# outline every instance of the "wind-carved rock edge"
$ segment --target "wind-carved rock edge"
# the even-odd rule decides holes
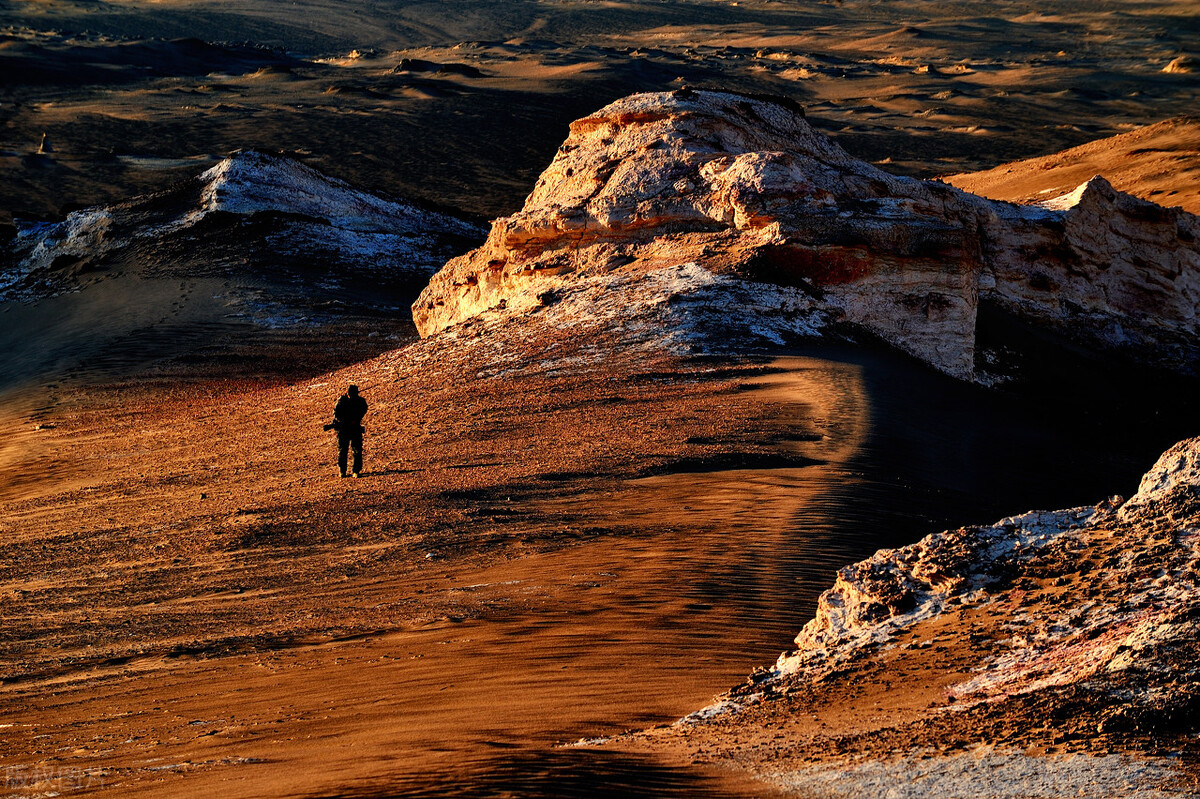
[[[910,546],[879,552],[838,572],[834,585],[820,596],[815,616],[796,637],[797,650],[783,653],[773,667],[757,671],[746,684],[679,722],[698,725],[764,700],[774,693],[844,679],[866,663],[903,649],[926,646],[909,634],[924,623],[993,608],[998,621],[970,677],[951,686],[944,697],[950,703],[929,712],[963,711],[973,705],[1046,691],[1080,689],[1094,700],[1072,712],[1092,712],[1098,732],[1193,733],[1200,724],[1200,485],[1200,438],[1191,438],[1168,449],[1142,479],[1137,493],[1127,501],[1116,495],[1093,507],[1031,512],[986,525],[935,533]]]
[[[288,274],[288,283],[301,284],[307,279],[327,284],[356,276],[393,285],[425,279],[451,256],[480,241],[482,231],[469,222],[395,198],[387,198],[354,188],[291,157],[240,149],[198,175],[160,190],[115,203],[73,211],[60,223],[19,222],[16,236],[0,254],[0,299],[32,300],[79,288],[80,277],[102,272],[114,266],[146,274],[167,274],[192,277],[208,274],[254,279],[271,270]],[[264,253],[253,265],[246,254],[256,251]],[[314,286],[313,294],[328,293],[322,286]],[[240,244],[237,253],[220,251]]]
[[[687,90],[626,97],[571,125],[569,136],[518,214],[495,220],[485,245],[446,264],[413,305],[414,320],[424,337],[476,316],[511,318],[566,301],[577,303],[580,317],[598,300],[628,306],[626,318],[667,301],[685,312],[674,320],[712,342],[736,337],[778,340],[819,335],[834,329],[862,330],[954,377],[990,382],[988,355],[976,352],[977,314],[982,303],[1089,348],[1188,374],[1196,374],[1200,342],[1196,328],[1200,297],[1200,218],[1123,194],[1098,175],[1064,197],[1026,206],[984,199],[938,182],[896,177],[852,157],[805,121],[802,110],[788,101]],[[748,283],[770,291],[736,303],[715,295],[737,286],[744,296]],[[689,272],[688,280],[663,280],[673,269]],[[669,284],[670,294],[646,298]],[[644,285],[639,275],[658,276]],[[704,312],[687,313],[690,302]]]

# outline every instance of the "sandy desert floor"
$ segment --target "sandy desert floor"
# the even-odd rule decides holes
[[[222,331],[185,359],[108,346],[65,379],[47,362],[45,376],[5,395],[0,444],[1,768],[11,795],[207,796],[770,795],[762,784],[713,763],[705,738],[592,740],[666,724],[697,709],[787,648],[838,566],[942,528],[1127,492],[1163,448],[1189,433],[1187,401],[1096,403],[1104,382],[1053,399],[984,394],[874,352],[789,353],[790,359],[684,357],[601,341],[527,341],[463,331],[461,340],[413,343],[406,319],[373,326],[358,320],[338,331]],[[1194,111],[1199,17],[1181,2],[995,3],[971,14],[951,3],[637,2],[382,2],[349,12],[338,2],[138,3],[53,0],[0,7],[0,217],[52,219],[69,209],[163,187],[241,146],[288,151],[353,184],[487,217],[515,210],[575,119],[629,92],[692,85],[789,95],[851,152],[905,174],[957,175],[948,180],[991,196],[1028,200],[1114,167],[1118,187],[1195,209],[1197,195],[1178,189],[1198,158],[1195,122],[1176,122],[1093,152],[1086,143]],[[875,675],[863,686],[791,704],[816,757],[840,758],[840,746],[887,754],[853,735],[878,701],[925,702],[926,682]],[[320,423],[349,379],[372,401],[365,478],[338,480]],[[52,351],[55,327],[14,306],[0,321],[0,344],[23,359]],[[93,294],[57,298],[64,336],[121,320]],[[781,717],[769,717],[753,730],[716,729],[752,752],[770,754]],[[1009,735],[1049,752],[1071,750],[1059,729]],[[950,675],[961,652],[934,647],[930,664]],[[1113,741],[1112,752],[1147,748]]]
[[[788,466],[783,472],[763,471],[761,493],[784,503],[775,512],[787,517],[830,477],[811,457],[756,443],[762,424],[777,425],[786,439],[821,425],[775,409],[777,395],[812,377],[769,376],[755,392],[739,388],[762,368],[632,358],[614,371],[485,377],[428,349],[375,362],[325,380],[275,388],[248,385],[122,386],[106,398],[73,396],[18,423],[24,432],[6,443],[3,518],[7,552],[4,763],[14,789],[99,788],[116,795],[364,795],[400,789],[435,795],[606,787],[615,795],[627,780],[689,795],[710,783],[725,794],[730,779],[666,759],[557,750],[555,744],[673,719],[711,697],[713,686],[737,681],[753,658],[772,655],[796,621],[780,618],[772,631],[744,622],[790,587],[786,572],[773,576],[773,544],[728,536],[703,509],[718,501],[668,478],[637,479],[685,462]],[[317,429],[331,398],[347,379],[357,379],[373,403],[368,473],[359,481],[336,478],[329,446]],[[729,514],[765,512],[734,486],[741,499]],[[851,418],[849,436],[861,435],[863,420]]]
[[[0,758],[12,795],[89,792],[126,796],[628,795],[762,795],[768,789],[684,746],[566,744],[664,724],[696,709],[786,648],[838,566],[957,522],[996,516],[1005,505],[1091,498],[1101,475],[1133,481],[1154,441],[1084,435],[1109,423],[1068,408],[1003,400],[973,426],[954,409],[983,394],[892,358],[825,352],[778,361],[684,357],[568,335],[534,342],[468,329],[456,339],[421,342],[327,376],[275,385],[245,380],[131,381],[83,391],[67,387],[52,401],[13,417],[0,459],[5,613]],[[356,380],[370,401],[367,474],[361,479],[338,479],[320,425],[345,381]],[[997,454],[993,470],[972,468],[963,433]],[[1048,449],[1032,464],[1023,445],[1037,441]],[[597,346],[612,354],[599,363],[579,356]],[[882,678],[862,690],[888,690]]]

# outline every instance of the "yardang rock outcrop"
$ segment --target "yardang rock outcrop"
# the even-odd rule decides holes
[[[771,679],[818,680],[894,646],[913,648],[914,640],[902,641],[907,630],[943,617],[987,616],[980,611],[990,606],[1004,611],[973,627],[972,636],[994,640],[990,654],[973,668],[974,676],[950,688],[949,695],[957,707],[1071,685],[1097,699],[1087,704],[1101,728],[1195,731],[1200,700],[1200,583],[1200,437],[1172,446],[1144,476],[1136,494],[1125,503],[1117,496],[1096,506],[1015,516],[986,527],[969,527],[931,535],[911,546],[878,552],[871,559],[840,569],[835,585],[821,596],[816,615],[796,638],[797,651],[783,655],[770,673]]]
[[[482,242],[484,229],[446,214],[353,188],[290,157],[241,150],[194,177],[118,203],[81,209],[52,224],[16,219],[14,237],[0,245],[0,302],[5,305],[5,324],[0,327],[0,348],[12,352],[0,365],[0,390],[57,375],[88,376],[88,380],[154,367],[229,374],[243,367],[283,369],[324,357],[334,364],[369,355],[412,335],[406,312],[429,278],[449,258]],[[290,347],[304,347],[305,358],[279,357]]]
[[[679,747],[702,760],[731,763],[787,790],[805,795],[894,796],[900,784],[903,796],[1048,796],[1068,785],[1073,796],[1197,796],[1195,764],[1200,704],[1200,437],[1180,442],[1161,456],[1128,502],[1114,496],[1090,507],[1024,513],[989,525],[945,531],[843,568],[796,640],[797,648],[709,705],[672,725],[639,734],[657,747]],[[1076,777],[1063,771],[1073,758]]]
[[[361,191],[286,156],[244,150],[227,157],[199,175],[164,190],[111,205],[86,208],[71,213],[60,223],[17,222],[17,234],[9,247],[10,268],[0,271],[0,299],[34,299],[77,287],[88,276],[123,270],[149,276],[195,277],[204,275],[281,278],[292,284],[362,280],[418,283],[452,255],[479,241],[481,231],[468,222],[408,203]]]
[[[632,95],[572,124],[570,135],[518,214],[495,221],[486,245],[445,265],[412,307],[418,330],[427,336],[476,315],[532,313],[579,287],[620,274],[625,288],[637,283],[632,276],[699,267],[724,285],[750,282],[777,286],[788,300],[747,310],[728,301],[724,323],[709,332],[724,336],[732,329],[751,334],[781,316],[801,332],[836,326],[863,330],[957,378],[987,380],[987,358],[976,351],[977,314],[982,303],[1088,347],[1186,373],[1196,373],[1200,342],[1196,325],[1200,298],[1200,218],[1125,195],[1097,176],[1068,195],[1034,207],[988,200],[941,183],[894,176],[852,157],[805,121],[802,110],[788,101],[684,89],[673,93]],[[675,287],[670,302],[686,301],[687,292]],[[713,279],[696,283],[711,293]]]

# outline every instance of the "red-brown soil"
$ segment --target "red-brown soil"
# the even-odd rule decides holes
[[[1023,203],[1037,202],[1054,198],[1070,192],[1095,175],[1102,175],[1117,189],[1166,207],[1179,206],[1194,214],[1200,213],[1200,122],[1193,118],[1176,118],[1108,138],[1101,139],[1050,155],[1004,164],[986,171],[951,175],[943,180],[966,191],[994,199]]]
[[[832,409],[779,400],[798,377],[763,382],[757,365],[645,352],[614,358],[601,370],[554,359],[577,351],[568,339],[533,352],[519,341],[471,337],[455,342],[424,342],[324,378],[277,387],[248,381],[131,382],[102,389],[61,389],[56,405],[4,420],[12,431],[0,456],[5,609],[0,764],[17,794],[88,789],[115,796],[370,794],[403,789],[466,795],[545,784],[618,785],[634,776],[687,795],[748,791],[735,775],[693,767],[689,759],[552,749],[554,744],[670,721],[701,705],[782,647],[741,625],[734,606],[706,596],[696,576],[725,570],[738,543],[711,537],[711,518],[695,513],[707,499],[664,478],[628,481],[672,468],[791,460],[810,488],[791,488],[793,504],[818,488],[829,467],[779,450],[778,439],[818,433]],[[319,429],[344,384],[353,379],[369,402],[366,474],[360,479],[338,479],[330,440]],[[812,442],[806,454],[838,459]],[[846,399],[826,390],[826,404]]]

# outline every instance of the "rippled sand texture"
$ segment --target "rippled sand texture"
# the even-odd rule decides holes
[[[12,26],[0,36],[0,209],[20,215],[49,215],[64,205],[115,199],[161,185],[165,174],[181,174],[239,146],[298,151],[323,170],[354,183],[492,216],[514,210],[565,135],[566,123],[626,94],[687,84],[774,93],[795,98],[853,154],[923,176],[975,170],[1051,152],[1193,111],[1196,79],[1184,55],[1200,41],[1200,18],[1184,3],[993,2],[982,6],[919,2],[810,4],[797,2],[543,3],[515,2],[381,3],[369,10],[332,2],[212,4],[199,2],[18,4],[0,12],[0,23]],[[50,149],[37,153],[44,132]]]
[[[1111,426],[1049,403],[967,402],[977,391],[889,356],[825,352],[772,364],[672,356],[562,331],[558,342],[487,336],[422,342],[329,377],[271,389],[248,384],[126,385],[114,393],[49,391],[34,418],[13,418],[0,457],[0,533],[5,603],[0,767],[60,776],[25,793],[62,789],[69,775],[84,775],[111,796],[284,795],[589,795],[644,790],[682,795],[757,795],[733,774],[715,774],[686,755],[555,746],[673,721],[786,649],[835,569],[874,551],[1008,507],[1089,496],[1100,475],[1137,474],[1138,448],[1158,445],[1095,433]],[[320,422],[349,379],[369,397],[367,475],[362,480],[338,480]],[[594,345],[609,348],[602,367],[578,355]]]
[[[222,288],[191,277],[123,293],[115,282],[5,312],[2,341],[35,376],[57,369],[55,342],[88,340],[78,381],[46,377],[2,409],[0,447],[0,770],[9,793],[43,795],[93,787],[108,796],[485,795],[760,795],[761,788],[693,762],[693,753],[560,745],[669,722],[698,708],[788,647],[837,567],[937,530],[1033,507],[1062,507],[1133,482],[1190,417],[1166,391],[1125,405],[1099,373],[1069,397],[991,397],[878,351],[822,351],[784,362],[682,356],[564,329],[555,340],[474,330],[379,356],[398,321],[356,327],[340,351],[309,331],[251,341],[219,381],[182,362],[128,378],[156,357],[134,334],[160,319],[203,341]],[[71,206],[123,199],[196,173],[233,148],[283,149],[352,184],[491,216],[514,211],[565,136],[567,123],[633,91],[697,85],[790,95],[854,154],[920,175],[957,173],[1044,154],[1191,111],[1195,77],[1178,58],[1197,41],[1197,18],[1184,3],[990,3],[984,6],[914,2],[399,2],[50,2],[0,8],[0,217],[50,218]],[[322,422],[349,379],[370,399],[365,479],[338,480]],[[314,380],[311,376],[370,355],[378,359]]]

